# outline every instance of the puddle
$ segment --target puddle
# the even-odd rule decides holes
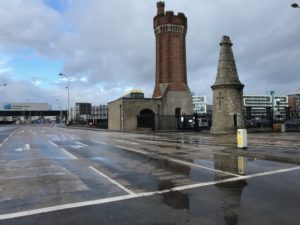
[[[235,174],[242,175],[249,175],[257,173],[266,172],[277,170],[294,167],[295,165],[291,164],[272,161],[246,157],[241,156],[227,155],[214,154],[212,159],[196,159],[192,162],[195,164],[209,168]]]

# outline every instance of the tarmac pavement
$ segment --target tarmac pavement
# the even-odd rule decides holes
[[[237,149],[236,135],[212,135],[207,132],[109,132],[105,130],[77,129],[62,128],[46,126],[5,126],[0,129],[0,181],[0,225],[39,224],[53,224],[57,225],[68,224],[106,224],[155,225],[188,224],[221,225],[252,224],[293,225],[300,224],[298,213],[300,209],[300,158],[299,133],[248,133],[248,149]]]

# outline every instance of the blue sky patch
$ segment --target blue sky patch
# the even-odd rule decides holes
[[[58,79],[58,73],[62,72],[63,66],[63,62],[59,60],[56,60],[39,56],[34,51],[30,49],[26,49],[18,54],[11,60],[10,64],[12,67],[14,76],[18,79],[24,79],[33,81],[40,80],[46,81],[48,82],[52,82]]]
[[[62,13],[67,9],[69,4],[68,5],[68,0],[43,0],[44,3],[49,7],[61,13]]]

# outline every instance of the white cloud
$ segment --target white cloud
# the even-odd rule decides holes
[[[63,60],[64,68],[62,72],[68,75],[70,79],[70,93],[72,101],[89,101],[95,104],[101,104],[121,96],[128,88],[143,89],[148,97],[153,93],[155,72],[155,41],[152,22],[156,12],[156,1],[116,0],[112,1],[94,0],[76,0],[68,2],[68,7],[61,14],[37,0],[0,1],[0,27],[1,31],[0,42],[0,49],[11,54],[21,48],[27,48],[34,49],[40,56]],[[238,0],[226,1],[192,0],[186,1],[174,0],[166,2],[166,10],[183,11],[188,18],[187,52],[188,78],[190,89],[197,93],[207,95],[210,100],[212,93],[210,87],[213,83],[216,75],[219,50],[219,42],[224,34],[231,36],[237,66],[241,81],[246,85],[245,93],[254,93],[259,94],[266,90],[274,90],[278,93],[292,92],[300,87],[298,62],[300,53],[300,16],[299,11],[292,9],[287,1],[275,0],[271,2]],[[46,101],[52,101],[56,98],[66,99],[66,80],[62,80],[54,74],[51,83],[44,89],[45,82],[25,85],[19,96],[32,94]],[[12,75],[9,66],[0,63],[1,76],[8,74]]]
[[[42,83],[42,81],[38,80],[34,80],[36,81],[32,81],[32,84],[35,86],[40,86]]]

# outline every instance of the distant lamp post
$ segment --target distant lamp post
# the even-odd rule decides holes
[[[69,85],[70,81],[69,83],[69,77],[67,75],[60,73],[59,72],[59,76],[61,76],[67,78],[67,87],[66,87],[68,91],[68,98],[67,102],[68,106],[67,115],[67,126],[69,123],[69,113],[70,109],[69,106],[70,100],[69,89]]]
[[[296,8],[300,8],[300,7],[297,3],[293,3],[292,5],[291,3],[291,7]]]
[[[277,116],[279,120],[280,117],[280,99],[276,99],[277,111]]]

